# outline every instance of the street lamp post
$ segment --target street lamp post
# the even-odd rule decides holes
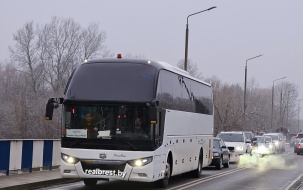
[[[303,100],[303,99],[299,99],[298,102],[298,134],[300,131],[300,127],[299,123],[300,121],[299,122],[300,118],[299,114],[300,106],[300,101]]]
[[[288,129],[289,115],[289,104],[290,98],[289,97],[289,93],[294,91],[296,90],[291,90],[287,91],[287,103],[286,101],[287,105],[286,103],[287,108],[286,123],[286,124],[285,128]],[[286,85],[289,86],[294,84],[289,84],[291,85]]]
[[[188,21],[189,17],[203,12],[208,11],[212,9],[216,8],[216,6],[209,8],[205,10],[191,14],[187,17],[186,31],[186,35],[185,50],[185,57],[184,66],[184,70],[187,71],[187,67],[188,51],[188,35],[189,31],[188,26]]]
[[[246,94],[247,78],[247,64],[248,60],[254,59],[258,57],[263,56],[263,55],[264,54],[260,55],[250,58],[246,60],[245,71],[245,79],[244,94],[244,106],[243,110],[244,108],[243,117],[243,123],[242,130],[244,131],[245,120],[246,108]]]
[[[271,129],[272,131],[273,117],[273,111],[274,97],[274,82],[280,80],[287,78],[286,77],[285,75],[285,77],[277,79],[273,81],[272,92],[272,102],[271,117]]]

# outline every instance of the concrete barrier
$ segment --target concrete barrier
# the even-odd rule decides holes
[[[58,166],[60,163],[61,142],[59,139],[45,140],[35,140],[16,139],[12,140],[0,140],[0,171],[5,171],[7,176],[11,170],[18,170],[19,173],[23,169],[28,169],[31,173],[33,168],[40,168],[41,171],[43,167],[48,167],[51,171],[53,166]]]

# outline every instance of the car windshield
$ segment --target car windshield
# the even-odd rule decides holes
[[[255,137],[257,138],[257,142],[260,143],[265,143],[265,138],[263,137]]]
[[[273,141],[274,140],[278,140],[278,136],[276,135],[265,135],[271,137]]]
[[[243,134],[233,133],[222,133],[218,134],[218,137],[222,139],[223,141],[228,142],[244,142],[244,138]]]
[[[266,139],[266,141],[272,142],[272,139],[269,137],[265,137]]]
[[[220,145],[219,140],[215,140],[214,138],[213,143],[213,148],[215,149],[219,149],[220,147]]]
[[[303,138],[303,134],[298,134],[298,138]]]

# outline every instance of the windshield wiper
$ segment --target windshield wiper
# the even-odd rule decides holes
[[[80,143],[85,140],[84,138],[79,140],[78,140],[71,145],[70,147],[72,148],[76,145]]]
[[[123,140],[135,150],[136,150],[138,149],[127,140],[124,138],[120,136],[119,138],[121,138]]]

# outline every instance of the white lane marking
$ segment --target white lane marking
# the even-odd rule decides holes
[[[208,177],[203,178],[189,182],[181,185],[177,186],[167,189],[168,190],[172,190],[176,189],[181,190],[198,184],[201,183],[214,179],[230,174],[247,169],[242,167],[243,168],[238,168],[231,170],[221,173],[212,175]]]
[[[292,183],[287,186],[284,190],[289,190],[290,187],[303,176],[303,174],[302,174],[296,178]]]
[[[69,185],[64,185],[64,184],[59,187],[51,188],[53,189],[47,189],[49,190],[53,190],[66,189],[70,189],[66,187],[71,187],[76,185],[80,185],[80,182],[82,185],[83,181],[81,181],[79,182],[73,183]]]

